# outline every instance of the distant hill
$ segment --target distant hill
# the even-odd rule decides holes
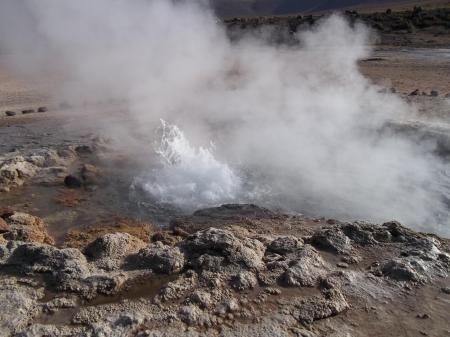
[[[309,13],[358,6],[374,6],[391,4],[412,3],[420,3],[420,1],[394,0],[210,0],[217,13],[221,17],[247,16],[260,15],[278,15],[298,13]]]

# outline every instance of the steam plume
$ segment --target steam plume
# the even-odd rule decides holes
[[[448,234],[447,183],[445,166],[432,154],[433,144],[418,145],[402,137],[380,131],[388,120],[403,118],[413,109],[393,94],[383,93],[358,71],[357,60],[369,56],[368,31],[363,25],[350,26],[342,17],[332,16],[310,30],[299,34],[300,46],[273,46],[262,37],[248,36],[234,43],[230,42],[223,27],[203,3],[195,2],[98,0],[92,1],[25,0],[21,1],[2,1],[0,23],[4,25],[0,48],[12,53],[14,65],[37,74],[42,69],[60,70],[65,80],[54,95],[72,101],[125,98],[128,105],[127,119],[133,123],[133,130],[127,129],[126,124],[108,124],[127,149],[154,152],[150,143],[144,144],[133,135],[154,133],[161,118],[178,126],[178,136],[185,142],[179,154],[191,158],[166,165],[155,171],[143,172],[144,184],[152,194],[181,203],[187,200],[190,206],[220,203],[234,198],[238,201],[252,201],[295,211],[341,218],[383,221],[394,218],[421,229]],[[181,185],[197,184],[193,195],[176,188]],[[214,151],[206,145],[214,141]],[[194,163],[208,167],[188,166]]]

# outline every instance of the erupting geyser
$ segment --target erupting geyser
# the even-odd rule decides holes
[[[171,203],[181,207],[193,208],[235,201],[239,194],[241,187],[241,180],[226,163],[222,163],[214,157],[212,144],[209,148],[203,147],[195,148],[176,125],[172,125],[161,119],[161,125],[159,129],[160,139],[155,145],[155,150],[161,161],[161,167],[153,170],[149,176],[139,178],[137,182],[141,182],[143,189],[164,203]]]

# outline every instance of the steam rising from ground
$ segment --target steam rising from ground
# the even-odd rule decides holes
[[[299,34],[300,46],[274,46],[261,37],[248,36],[235,43],[230,42],[222,26],[207,7],[196,2],[97,0],[60,1],[56,0],[7,1],[0,4],[2,31],[9,34],[2,37],[0,48],[14,52],[14,63],[35,73],[40,69],[59,69],[66,79],[57,95],[74,102],[126,98],[128,107],[127,123],[113,124],[102,116],[98,124],[106,125],[130,153],[154,148],[134,135],[153,135],[161,118],[180,127],[164,125],[166,135],[157,151],[163,161],[159,169],[145,171],[139,180],[149,192],[163,200],[191,206],[213,204],[230,201],[252,201],[291,210],[327,216],[382,221],[395,218],[410,225],[441,233],[446,232],[448,214],[444,200],[447,195],[444,165],[431,154],[435,144],[418,145],[396,135],[380,131],[389,119],[403,118],[412,109],[394,95],[383,93],[360,74],[356,61],[369,55],[367,29],[359,24],[351,28],[340,16],[333,16],[306,32]],[[214,151],[206,145],[212,141],[216,144]]]

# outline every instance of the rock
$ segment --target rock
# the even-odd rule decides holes
[[[74,152],[67,150],[56,151],[51,149],[44,148],[25,154],[19,155],[16,153],[10,153],[0,158],[0,189],[9,188],[13,186],[21,186],[28,180],[34,177],[43,170],[53,167],[66,167],[72,163],[75,158]],[[47,172],[42,172],[40,179],[46,179],[45,174],[46,173],[50,174],[54,179],[54,172],[50,170]]]
[[[341,292],[333,289],[324,292],[324,297],[316,297],[302,301],[295,306],[298,308],[293,314],[295,318],[303,324],[310,324],[317,320],[318,320],[334,316],[348,309],[349,306],[345,298]]]
[[[265,248],[263,244],[259,241],[248,237],[244,238],[239,238],[233,234],[230,230],[211,228],[205,230],[199,231],[191,235],[183,242],[182,246],[189,256],[194,265],[202,254],[207,254],[213,256],[217,256],[224,257],[228,263],[233,264],[242,265],[250,269],[261,269],[264,265],[262,260]]]
[[[190,296],[190,300],[194,303],[198,305],[203,308],[208,308],[211,306],[212,302],[211,294],[209,292],[198,290],[197,290]]]
[[[179,242],[180,242],[182,238],[178,236],[173,235],[173,234],[166,231],[161,231],[163,232],[158,232],[152,235],[151,240],[153,242],[161,242],[166,245],[173,246]]]
[[[164,302],[177,300],[182,298],[188,294],[191,294],[198,284],[198,274],[194,272],[192,274],[188,271],[174,281],[170,282],[164,287],[161,290],[158,296],[160,300]]]
[[[106,234],[99,237],[89,244],[87,246],[84,250],[85,255],[92,259],[109,258],[121,258],[125,256],[136,252],[146,244],[138,239],[127,233],[112,233],[110,234]]]
[[[431,90],[430,95],[432,97],[437,97],[439,96],[439,92],[436,90]]]
[[[291,286],[301,286],[312,287],[316,285],[319,278],[325,274],[326,270],[326,265],[324,260],[320,256],[315,249],[308,245],[305,245],[301,252],[297,254],[296,258],[292,260],[292,264],[290,264],[288,269],[284,272],[283,279],[285,284]]]
[[[48,108],[46,107],[40,107],[36,110],[40,113],[43,113],[48,111]]]
[[[349,267],[350,266],[346,263],[344,262],[340,262],[336,264],[337,267],[345,269]]]
[[[240,291],[254,288],[257,284],[257,280],[255,275],[252,273],[247,271],[243,271],[233,277],[230,282],[232,287]]]
[[[33,109],[25,109],[27,110],[23,110],[22,113],[23,114],[28,114],[35,113],[35,110]]]
[[[188,305],[190,306],[185,306],[181,307],[178,313],[180,320],[189,325],[199,325],[200,321],[202,320],[202,316],[204,315],[203,311],[198,307],[194,305]]]
[[[335,253],[340,254],[348,253],[351,249],[351,245],[350,240],[339,228],[333,227],[335,228],[320,230],[314,233],[311,239],[311,243],[317,248],[321,249]]]
[[[417,314],[416,317],[420,319],[429,319],[430,317],[429,315],[425,313],[420,313],[422,314]]]
[[[21,186],[27,178],[31,177],[35,175],[38,169],[37,167],[28,161],[22,156],[13,156],[15,157],[8,158],[2,161],[0,159],[0,185],[7,187],[8,186]]]
[[[69,188],[80,188],[82,185],[82,183],[80,179],[72,175],[69,175],[65,177],[64,182],[65,186]]]
[[[450,287],[442,287],[441,290],[443,293],[448,294],[450,295]]]
[[[410,93],[409,96],[416,96],[420,94],[420,93],[419,89],[416,89]]]
[[[83,181],[86,185],[93,185],[98,184],[99,177],[100,173],[97,167],[94,166],[89,164],[84,164],[81,169],[81,177]]]
[[[136,258],[137,263],[141,267],[150,269],[158,273],[169,274],[176,273],[180,271],[184,268],[185,262],[185,257],[178,247],[173,247],[165,245],[160,242],[152,244],[145,248],[140,250]]]
[[[356,223],[351,223],[353,224],[347,224],[342,227],[344,234],[356,243],[364,246],[367,245],[376,243],[376,241],[373,236],[372,232],[368,231],[370,230],[365,229],[360,225]]]
[[[16,112],[12,111],[5,111],[6,116],[15,116],[16,114]]]
[[[70,289],[72,281],[81,280],[89,275],[89,270],[85,256],[79,250],[70,248],[64,249],[59,249],[52,246],[33,243],[28,243],[19,246],[15,249],[7,261],[7,265],[14,268],[19,273],[45,273],[54,286],[59,289]]]
[[[3,233],[10,231],[10,226],[6,221],[1,218],[0,219],[0,234]]]
[[[5,220],[9,226],[9,231],[4,234],[5,239],[19,241],[53,244],[54,242],[53,238],[49,235],[46,229],[46,226],[42,219],[25,213],[19,212],[14,212],[13,214],[5,218]]]
[[[37,315],[36,308],[38,300],[43,296],[42,290],[36,290],[30,287],[24,286],[17,283],[12,280],[0,280],[0,301],[1,305],[0,314],[0,336],[11,336],[23,329],[31,322],[33,314]]]
[[[295,237],[293,236],[281,236],[283,237],[279,237],[271,242],[267,247],[267,251],[276,253],[281,254],[293,253],[303,245],[303,240]]]
[[[400,259],[394,259],[385,263],[381,268],[383,275],[397,281],[404,281],[419,282],[423,280],[423,277],[418,273],[413,265],[408,261]]]
[[[228,298],[219,304],[216,308],[215,312],[218,314],[225,315],[225,314],[235,312],[239,310],[239,305],[238,301],[234,298]]]
[[[114,233],[108,234],[99,237],[89,244],[88,244],[84,250],[85,255],[90,259],[95,261],[97,266],[103,269],[110,270],[116,269],[122,264],[122,260],[129,255],[136,253],[146,245],[143,241],[127,233]]]

